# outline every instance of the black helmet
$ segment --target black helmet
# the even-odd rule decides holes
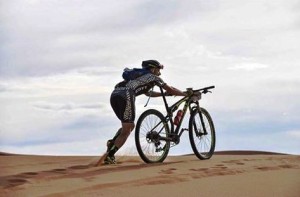
[[[146,60],[142,62],[142,67],[147,69],[152,68],[156,68],[163,69],[163,65],[158,62],[157,60]]]

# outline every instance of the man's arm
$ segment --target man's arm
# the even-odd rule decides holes
[[[176,96],[188,96],[188,94],[183,92],[180,90],[166,84],[162,87],[162,88],[166,90],[167,94],[168,94]]]
[[[182,96],[188,96],[188,94],[183,92],[182,91],[178,89],[173,87],[166,84],[162,87],[165,91],[166,89],[166,95]],[[144,94],[147,96],[152,97],[158,97],[162,96],[160,92],[150,91]]]
[[[147,96],[152,97],[158,97],[162,96],[160,92],[150,91],[144,94]]]

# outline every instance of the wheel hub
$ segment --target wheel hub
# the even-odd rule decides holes
[[[146,136],[147,142],[150,143],[155,143],[156,146],[159,146],[160,144],[159,137],[161,136],[155,131],[150,131],[152,132],[148,132]]]

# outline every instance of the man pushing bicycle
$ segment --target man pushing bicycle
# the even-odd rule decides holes
[[[115,154],[123,145],[126,141],[131,132],[135,126],[134,122],[135,118],[135,98],[140,95],[144,94],[150,97],[157,97],[163,95],[159,92],[155,92],[151,90],[154,86],[158,86],[166,90],[166,95],[183,96],[189,96],[186,93],[166,84],[159,76],[162,74],[160,72],[163,67],[164,66],[155,60],[146,60],[142,62],[143,74],[132,79],[122,81],[116,85],[111,95],[110,102],[113,109],[117,117],[121,122],[121,127],[112,139],[108,140],[107,145],[107,150],[105,154],[101,157],[97,164],[97,165],[106,164],[115,164]]]

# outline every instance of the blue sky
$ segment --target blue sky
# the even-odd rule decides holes
[[[261,0],[257,1],[221,0],[204,1],[199,0],[181,1],[177,0],[155,1],[136,0],[120,1],[93,0],[89,1],[77,0],[45,0],[0,0],[0,151],[34,154],[75,155],[97,155],[105,151],[105,143],[120,126],[109,104],[110,94],[115,84],[121,80],[121,73],[124,67],[139,67],[143,59],[157,59],[166,66],[161,76],[168,84],[183,90],[188,87],[199,88],[215,84],[216,88],[211,94],[203,96],[202,104],[211,114],[214,120],[217,134],[217,143],[216,150],[258,150],[300,154],[300,55],[300,3],[295,0]],[[137,117],[147,108],[163,109],[162,101],[158,98],[152,99],[148,107],[144,108],[147,97],[141,95],[137,100]],[[171,150],[171,154],[184,154],[192,152],[188,139],[188,134],[184,134],[181,144]],[[133,135],[132,134],[119,154],[136,154]],[[170,104],[178,98],[169,98]]]

